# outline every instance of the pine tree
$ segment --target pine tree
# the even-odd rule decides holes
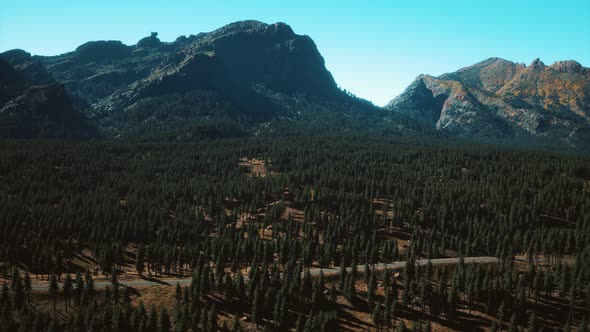
[[[113,302],[112,301],[112,296],[111,287],[108,285],[105,286],[104,298],[105,304]]]
[[[117,281],[113,283],[112,282],[113,300],[114,304],[115,304],[119,303],[120,297],[120,289],[118,281]]]
[[[344,285],[346,284],[347,272],[345,265],[345,260],[343,255],[342,260],[339,270],[339,287],[342,292],[346,286]]]
[[[529,332],[533,332],[537,330],[537,318],[535,312],[532,312],[529,318],[528,326],[528,330]]]
[[[0,308],[2,317],[6,317],[10,315],[11,317],[12,306],[10,294],[10,290],[6,282],[3,282],[3,284],[0,295]]]
[[[175,288],[175,295],[176,303],[179,304],[181,303],[182,299],[182,289],[179,282],[177,282]]]
[[[13,303],[15,304],[16,309],[21,310],[22,310],[25,304],[26,300],[26,294],[24,288],[23,283],[19,276],[18,280],[16,282],[14,290],[14,299]]]
[[[246,293],[245,289],[246,289],[245,285],[245,281],[243,276],[242,273],[238,273],[238,280],[236,288],[237,294],[240,299],[242,299],[244,298]]]
[[[202,327],[202,330],[205,331],[207,330],[209,314],[209,311],[207,307],[204,307],[201,312],[200,323]]]
[[[82,302],[82,295],[84,288],[84,284],[81,273],[79,271],[76,276],[76,278],[75,282],[76,286],[74,290],[74,301],[76,305],[80,305]]]
[[[491,328],[490,327],[490,332],[497,332],[498,329],[496,324],[497,323],[493,322]]]
[[[57,332],[58,330],[58,325],[55,319],[51,319],[50,323],[49,321],[47,332]]]
[[[236,332],[240,329],[240,325],[239,320],[237,316],[238,315],[234,315],[232,319],[232,323],[231,330],[232,332]]]
[[[169,332],[171,328],[171,324],[170,319],[168,312],[165,307],[161,307],[160,314],[158,318],[158,331],[161,332]]]
[[[298,314],[298,318],[296,322],[296,327],[295,331],[298,332],[303,332],[304,330],[304,320],[303,315],[304,314],[300,313]]]
[[[345,285],[344,294],[347,299],[351,303],[356,296],[356,284],[355,275],[352,273],[347,276],[347,279]]]
[[[301,285],[301,294],[308,299],[310,299],[312,294],[313,287],[311,274],[309,270],[310,269],[306,269]]]
[[[396,327],[396,332],[404,332],[406,330],[403,320],[400,319]]]
[[[21,280],[19,271],[17,267],[13,267],[11,273],[11,282],[10,286],[12,291],[14,292],[18,283],[20,283]]]
[[[123,302],[125,305],[129,305],[131,302],[131,295],[130,288],[128,287],[124,287],[123,296]]]
[[[370,307],[374,306],[375,297],[376,277],[373,269],[369,273],[368,281],[367,298]]]
[[[89,304],[93,302],[94,301],[94,297],[96,292],[93,279],[92,276],[89,271],[87,271],[85,277],[85,285],[84,292],[86,296],[86,303],[84,304]]]
[[[262,301],[261,296],[262,298],[261,292],[259,288],[256,288],[254,292],[254,297],[253,297],[251,314],[252,320],[256,325],[258,328],[258,324],[261,322],[263,314]]]
[[[375,326],[378,328],[380,327],[381,321],[381,302],[377,302],[377,304],[375,305],[371,316]]]
[[[31,303],[30,302],[30,294],[32,290],[32,281],[28,271],[26,271],[23,283],[24,289],[26,293],[27,298],[27,302]]]
[[[225,277],[225,279],[223,283],[224,285],[224,293],[226,300],[231,300],[234,296],[234,291],[233,280],[230,275],[231,274],[226,274]]]
[[[57,278],[56,278],[55,274],[51,274],[50,278],[50,282],[48,287],[49,293],[53,299],[53,303],[54,313],[56,310],[56,305],[57,295],[59,290],[59,286],[57,282]]]
[[[73,282],[72,278],[70,274],[67,274],[63,284],[63,289],[65,301],[65,308],[66,314],[68,311],[68,307],[70,303],[70,299],[73,287]]]
[[[209,325],[209,331],[218,331],[218,314],[217,309],[215,304],[214,304],[211,309],[209,313],[209,319],[208,317]]]
[[[330,300],[332,303],[336,303],[337,299],[337,293],[336,284],[337,283],[333,282],[330,289]]]
[[[447,301],[448,309],[448,313],[449,317],[453,317],[457,308],[458,300],[458,291],[455,282],[453,281],[451,288],[448,294]]]
[[[136,259],[135,266],[136,271],[139,275],[141,278],[143,275],[143,273],[145,269],[145,255],[144,251],[143,246],[139,246]]]
[[[513,313],[510,320],[508,331],[511,332],[517,332],[518,328],[516,324],[516,313]]]
[[[498,310],[497,316],[499,321],[498,328],[501,330],[503,326],[503,322],[505,307],[504,302],[503,300]]]
[[[579,332],[583,332],[587,331],[586,317],[583,317],[578,327],[577,331]]]
[[[153,304],[150,308],[150,311],[148,315],[147,324],[147,331],[156,331],[158,328],[158,315],[156,309],[156,308]]]

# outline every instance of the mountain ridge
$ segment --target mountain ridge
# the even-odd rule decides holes
[[[438,130],[455,135],[477,138],[507,138],[517,140],[526,136],[556,139],[567,145],[581,147],[587,144],[590,124],[590,70],[573,60],[559,61],[547,66],[538,59],[533,60],[528,66],[499,58],[490,58],[480,62],[440,76],[421,75],[401,94],[384,107],[389,113],[403,113],[423,122],[428,118],[428,114],[441,114],[431,125]],[[429,97],[424,92],[418,93],[412,88],[421,80],[433,96]],[[439,109],[431,103],[436,97],[444,100]]]
[[[74,109],[90,119],[98,128],[102,138],[119,139],[134,137],[177,139],[253,135],[310,134],[314,132],[344,132],[352,130],[366,131],[439,133],[487,142],[496,140],[517,141],[524,139],[556,139],[563,145],[579,148],[588,142],[590,114],[590,70],[574,60],[557,61],[547,66],[537,58],[528,65],[493,57],[439,76],[421,75],[403,92],[382,108],[341,90],[336,83],[315,43],[309,36],[296,34],[290,26],[281,22],[270,24],[252,20],[231,23],[210,32],[178,37],[173,42],[162,42],[155,31],[130,46],[114,40],[90,41],[78,46],[74,51],[54,56],[32,55],[24,50],[11,50],[0,54],[29,87],[62,84]],[[219,130],[224,126],[232,130]]]
[[[347,94],[339,89],[331,73],[326,69],[324,60],[310,36],[296,34],[289,25],[280,22],[271,24],[251,20],[232,23],[207,33],[179,37],[173,42],[161,42],[155,33],[141,39],[134,45],[126,45],[118,41],[91,41],[78,46],[74,51],[51,57],[33,56],[21,50],[11,50],[0,55],[33,84],[42,83],[39,79],[46,71],[56,82],[62,82],[78,108],[98,125],[104,137],[108,138],[133,136],[152,131],[178,132],[194,123],[200,128],[202,123],[225,121],[239,124],[243,127],[239,132],[261,133],[259,126],[267,127],[275,122],[294,121],[301,127],[314,119],[300,114],[316,107],[336,117],[342,116],[333,108],[351,108],[365,115],[379,110],[370,103]],[[25,68],[39,69],[34,71]]]

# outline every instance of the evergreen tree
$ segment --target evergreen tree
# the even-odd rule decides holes
[[[164,307],[162,307],[159,314],[157,326],[158,326],[158,331],[161,332],[169,332],[171,328],[171,324],[169,315],[167,309]]]
[[[535,312],[531,312],[528,323],[528,331],[531,332],[537,331],[537,318]]]
[[[406,330],[403,320],[400,319],[398,322],[397,326],[396,327],[396,332],[404,332]]]
[[[22,310],[25,304],[26,300],[26,294],[24,288],[23,283],[19,275],[19,277],[15,284],[13,292],[14,292],[14,298],[13,303],[15,304],[15,308],[19,310]]]
[[[176,303],[179,304],[181,303],[183,295],[182,293],[182,289],[179,282],[177,282],[175,288],[175,295]]]
[[[509,332],[517,332],[518,330],[518,328],[516,324],[516,313],[513,313],[511,317],[508,329]]]
[[[503,326],[503,322],[505,307],[504,302],[503,300],[498,310],[497,314],[498,322],[499,320],[498,328],[501,330]]]
[[[240,324],[237,315],[234,315],[232,319],[231,331],[233,332],[237,332],[240,328]]]
[[[144,248],[143,246],[139,246],[137,253],[137,255],[135,265],[136,272],[138,273],[140,277],[142,277],[145,269],[145,257]]]
[[[381,309],[381,303],[379,302],[375,305],[371,316],[375,326],[378,328],[380,327],[381,323],[381,316],[382,318]]]
[[[59,286],[55,274],[51,274],[48,289],[49,293],[51,296],[53,300],[53,305],[54,313],[56,310],[56,305],[57,295],[59,290]]]
[[[211,309],[210,309],[208,321],[209,321],[209,331],[218,331],[218,315],[216,305],[213,305]]]
[[[370,308],[374,305],[375,298],[376,278],[374,271],[373,269],[369,272],[367,294],[367,298]]]
[[[330,289],[330,300],[332,303],[336,303],[337,299],[337,295],[336,284],[337,283],[333,282]]]
[[[579,332],[583,332],[587,331],[587,328],[586,317],[583,317],[578,327],[577,331]]]
[[[305,272],[304,275],[303,280],[301,284],[301,294],[308,299],[310,299],[312,294],[313,287],[311,274],[308,268]]]
[[[72,278],[70,274],[67,274],[64,280],[63,285],[63,289],[65,301],[65,309],[66,313],[68,312],[68,308],[70,303],[70,298],[72,293],[73,287],[73,282]]]
[[[74,290],[74,300],[76,305],[80,305],[82,301],[82,295],[84,288],[84,282],[82,278],[82,276],[80,272],[78,272],[76,276],[75,284],[76,286]]]
[[[26,293],[27,298],[27,302],[31,303],[30,302],[30,294],[32,290],[32,281],[28,271],[26,271],[25,274],[23,283],[24,289]]]

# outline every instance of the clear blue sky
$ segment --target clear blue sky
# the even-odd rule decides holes
[[[572,59],[590,67],[590,0],[530,1],[511,0],[475,1],[405,1],[387,0],[357,1],[291,1],[221,0],[195,1],[79,0],[74,1],[58,0],[3,0],[0,12],[0,51],[16,48],[22,48],[34,54],[52,55],[70,51],[88,40],[120,40],[127,44],[131,44],[157,30],[162,41],[173,41],[177,36],[209,31],[236,20],[254,19],[269,23],[281,21],[290,24],[296,33],[310,35],[316,42],[338,84],[361,97],[382,105],[401,92],[420,73],[439,75],[495,56],[518,62],[530,63],[537,56],[548,65],[557,60]]]

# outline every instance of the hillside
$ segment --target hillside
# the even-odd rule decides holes
[[[238,136],[269,133],[274,135],[292,132],[302,134],[310,127],[329,131],[332,123],[341,123],[337,130],[367,128],[378,120],[374,117],[382,112],[370,103],[348,95],[339,89],[311,38],[295,34],[285,23],[267,24],[255,21],[244,21],[230,24],[212,32],[180,37],[171,43],[161,42],[155,33],[138,41],[136,45],[127,46],[118,41],[98,41],[85,43],[72,52],[53,57],[33,56],[21,50],[7,51],[0,56],[11,63],[26,80],[37,83],[45,83],[48,74],[56,82],[62,82],[78,108],[99,125],[102,135],[108,138],[119,137],[185,138]]]
[[[500,140],[550,142],[557,142],[580,148],[587,148],[590,138],[590,70],[573,61],[559,61],[550,66],[546,66],[538,59],[527,66],[498,58],[491,58],[474,65],[437,77],[422,74],[409,86],[405,92],[391,101],[385,108],[392,114],[407,114],[421,122],[446,133],[487,141]]]
[[[96,132],[88,123],[87,119],[73,107],[63,85],[56,83],[38,86],[27,86],[28,81],[21,77],[17,71],[0,58],[0,138],[69,138],[82,139],[94,137]]]
[[[34,56],[22,50],[10,50],[0,55],[7,62],[0,92],[0,101],[15,97],[15,87],[63,85],[65,95],[74,112],[83,114],[97,127],[99,136],[106,139],[164,141],[195,141],[211,138],[254,136],[305,136],[323,134],[373,134],[383,137],[416,134],[430,137],[456,136],[487,143],[517,144],[526,147],[589,150],[590,145],[590,70],[573,61],[560,61],[548,67],[538,60],[527,66],[495,57],[438,77],[421,75],[401,94],[382,109],[339,88],[310,36],[296,34],[286,23],[265,24],[257,21],[243,21],[230,24],[208,33],[179,37],[173,42],[161,42],[155,32],[130,46],[118,41],[91,41],[77,47],[74,51],[56,56]],[[4,137],[46,137],[34,130],[25,135],[14,135],[19,130],[6,119]],[[67,129],[61,136],[76,137],[89,130],[77,128],[70,134]]]

